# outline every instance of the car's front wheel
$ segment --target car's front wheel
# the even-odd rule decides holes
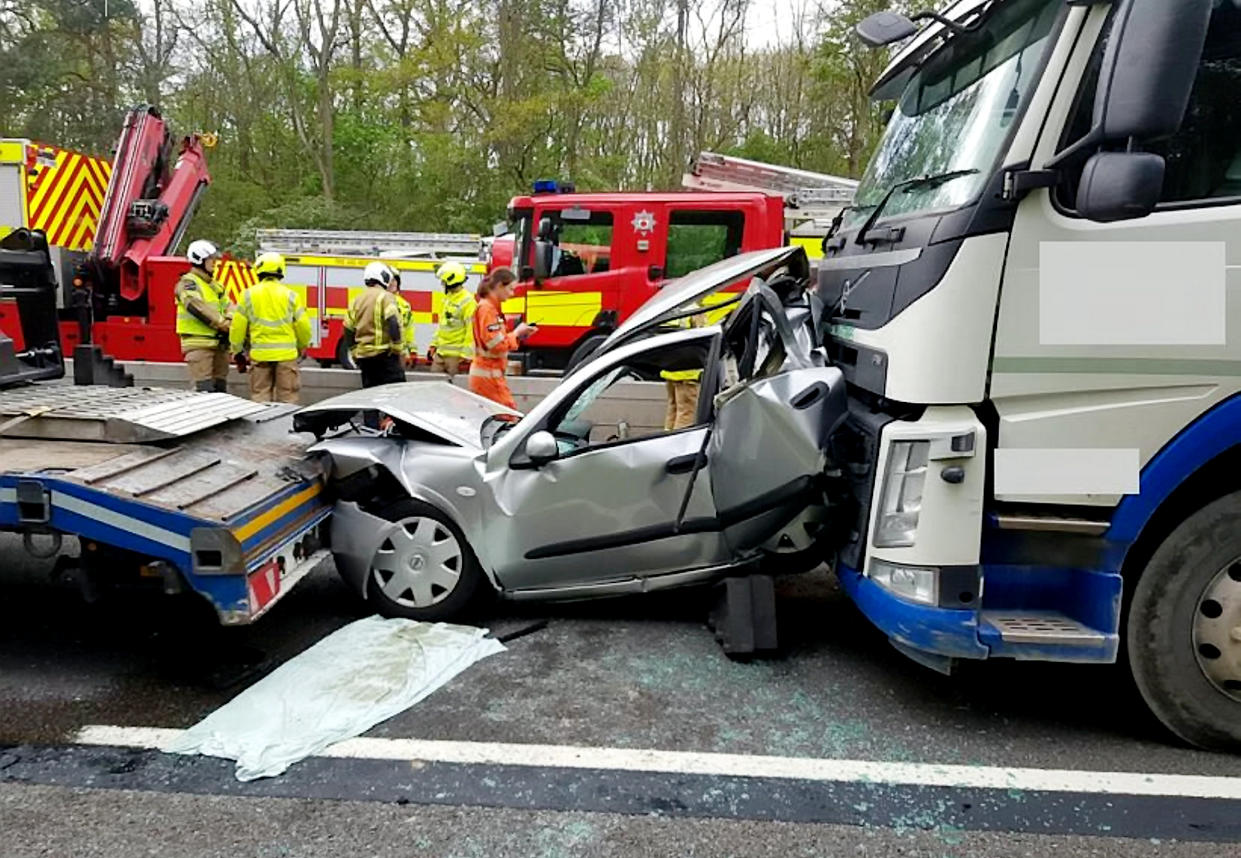
[[[397,525],[378,547],[368,570],[367,595],[380,615],[426,621],[441,621],[459,618],[468,612],[485,591],[487,584],[479,564],[461,530],[440,509],[414,499],[402,499],[379,513]]]

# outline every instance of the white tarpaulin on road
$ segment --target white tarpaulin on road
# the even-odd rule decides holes
[[[176,738],[163,750],[174,753],[207,755],[237,760],[236,777],[243,781],[278,775],[296,762],[320,752],[339,741],[358,736],[376,724],[411,707],[478,660],[506,648],[481,628],[369,617],[343,627],[289,661]]]

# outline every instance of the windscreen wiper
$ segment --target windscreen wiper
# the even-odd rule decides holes
[[[874,208],[870,215],[857,234],[855,242],[860,245],[865,244],[867,235],[873,228],[884,210],[894,195],[898,192],[908,193],[924,188],[937,186],[967,175],[977,174],[980,170],[971,168],[917,177],[894,184]]]

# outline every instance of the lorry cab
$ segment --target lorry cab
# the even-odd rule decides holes
[[[534,195],[513,198],[509,211],[511,245],[499,238],[493,245],[492,266],[509,262],[518,277],[517,297],[504,310],[540,327],[526,343],[533,368],[563,368],[578,362],[667,281],[743,252],[783,246],[783,198],[754,192],[564,193],[555,182],[539,182]]]
[[[1241,88],[1241,0],[1119,0],[1085,3],[1057,0],[958,0],[937,16],[880,13],[858,26],[859,35],[875,46],[905,42],[872,90],[876,100],[896,102],[889,125],[838,229],[826,239],[818,274],[827,348],[849,383],[850,416],[835,445],[840,465],[855,481],[856,522],[836,561],[843,587],[896,647],[919,662],[946,671],[964,657],[1110,663],[1123,655],[1148,707],[1175,735],[1200,746],[1241,749],[1241,326]]]

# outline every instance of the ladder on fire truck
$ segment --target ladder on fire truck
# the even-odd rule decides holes
[[[411,259],[481,258],[484,245],[482,235],[463,233],[381,232],[340,230],[292,229],[258,229],[257,234],[259,249],[287,254],[313,254]]]
[[[857,181],[841,177],[708,152],[702,152],[693,160],[681,183],[687,189],[719,191],[759,191],[782,195],[785,200],[787,229],[806,222],[826,224],[842,209],[851,203],[857,187]]]

